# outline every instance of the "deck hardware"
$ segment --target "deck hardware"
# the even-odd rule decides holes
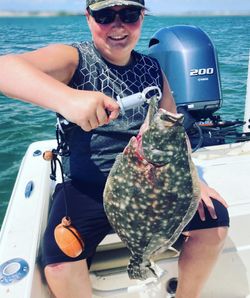
[[[8,285],[19,281],[23,279],[28,274],[29,270],[29,266],[26,260],[25,260],[21,258],[14,258],[5,262],[0,265],[0,285]]]
[[[33,156],[36,157],[41,155],[42,153],[42,151],[38,149],[39,150],[35,150],[33,153]]]
[[[34,188],[34,184],[33,181],[29,181],[26,185],[25,190],[25,198],[29,198],[31,195]]]
[[[171,297],[175,297],[175,295],[177,288],[178,281],[177,278],[172,278],[170,279],[169,279],[166,285],[166,287],[167,293],[171,295],[170,297],[169,295],[169,298]]]

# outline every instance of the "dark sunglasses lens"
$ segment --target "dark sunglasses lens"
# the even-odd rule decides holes
[[[94,18],[97,23],[102,24],[109,24],[113,22],[115,20],[116,14],[118,14],[121,21],[125,23],[133,23],[137,22],[139,18],[141,13],[141,9],[133,8],[126,8],[119,11],[115,11],[111,9],[107,8],[108,9],[104,9],[97,11],[90,11],[91,16]]]
[[[119,12],[119,16],[122,22],[127,23],[133,23],[137,22],[139,18],[141,13],[141,9],[131,8],[128,8],[124,9]]]
[[[108,9],[102,9],[104,10],[95,11],[91,11],[91,14],[97,23],[102,24],[107,24],[111,23],[115,20],[116,12],[114,10]]]

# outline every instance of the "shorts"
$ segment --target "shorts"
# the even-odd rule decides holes
[[[44,267],[49,264],[64,262],[70,262],[85,259],[90,259],[95,254],[96,248],[106,235],[112,231],[112,229],[104,212],[102,195],[104,185],[99,185],[83,184],[67,181],[65,184],[65,188],[64,190],[62,184],[58,184],[54,193],[47,226],[42,243],[42,248],[41,265]],[[67,203],[68,215],[71,219],[73,224],[80,234],[85,244],[85,248],[83,252],[79,257],[73,258],[66,256],[58,247],[54,239],[54,230],[57,225],[61,223],[61,220],[66,214],[64,195],[64,191],[67,191]],[[197,211],[193,218],[183,230],[186,231],[211,228],[225,226],[229,226],[229,217],[227,209],[217,200],[213,200],[214,205],[218,219],[212,219],[206,207],[205,206],[206,218],[205,222],[201,220]]]

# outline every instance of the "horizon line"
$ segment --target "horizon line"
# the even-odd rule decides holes
[[[194,11],[172,12],[168,12],[164,13],[160,12],[147,12],[148,17],[149,16],[250,16],[250,10],[248,11],[236,10],[216,10],[212,11],[208,10],[202,10],[200,11]],[[77,11],[63,10],[65,9],[59,10],[51,10],[47,9],[49,10],[31,10],[27,11],[19,10],[0,10],[0,17],[23,16],[64,16],[62,15],[69,16],[73,16],[84,15],[84,11]]]

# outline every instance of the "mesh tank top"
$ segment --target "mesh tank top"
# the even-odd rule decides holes
[[[137,134],[147,114],[148,105],[146,103],[142,106],[126,111],[125,115],[121,115],[109,124],[88,132],[83,131],[79,126],[70,124],[63,127],[65,135],[70,151],[70,156],[63,159],[64,172],[69,179],[73,179],[77,181],[89,183],[104,183],[118,153],[122,152],[131,137]],[[122,97],[143,91],[146,87],[157,86],[162,90],[163,88],[163,80],[161,70],[158,62],[154,59],[134,51],[132,53],[132,61],[129,65],[123,66],[117,66],[110,63],[102,58],[94,46],[92,42],[85,42],[71,45],[78,49],[79,57],[79,64],[69,84],[70,87],[81,90],[87,90],[100,91],[114,99],[118,96]]]

